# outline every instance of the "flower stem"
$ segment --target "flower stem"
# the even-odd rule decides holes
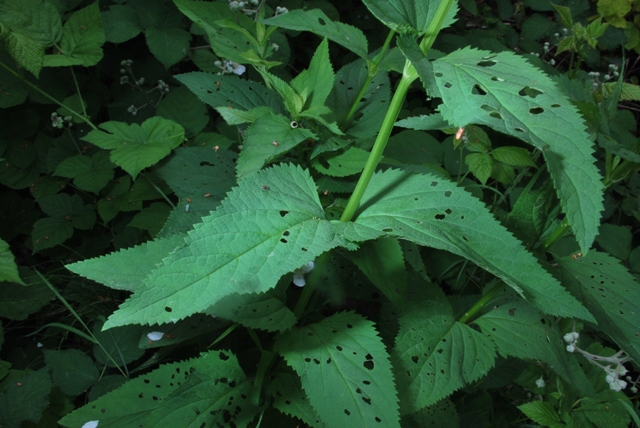
[[[458,321],[461,323],[467,323],[471,319],[483,308],[492,300],[506,287],[506,283],[503,281],[501,281],[496,285],[486,294],[482,298],[476,302],[473,307],[466,312]]]

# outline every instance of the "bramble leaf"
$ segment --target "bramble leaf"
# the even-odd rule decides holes
[[[273,288],[281,276],[296,269],[344,241],[335,234],[332,226],[324,217],[315,186],[308,173],[297,167],[283,165],[259,172],[243,179],[238,187],[231,191],[218,209],[195,226],[186,239],[187,246],[171,254],[145,281],[144,286],[137,290],[107,321],[106,328],[133,323],[160,324],[180,319],[205,309],[231,294],[260,293]]]
[[[60,176],[74,179],[74,184],[79,188],[90,192],[97,193],[107,185],[110,180],[114,177],[114,171],[115,166],[109,161],[109,154],[105,151],[100,151],[90,157],[83,155],[78,155],[66,158],[58,166],[54,174]]]
[[[463,256],[502,279],[535,306],[544,312],[559,316],[576,317],[593,321],[592,315],[549,274],[539,265],[537,261],[487,210],[482,203],[454,183],[433,175],[414,174],[395,170],[389,170],[374,175],[362,199],[361,207],[357,213],[355,224],[420,244],[448,251]]]
[[[387,352],[372,323],[361,316],[352,312],[343,312],[324,319],[320,322],[306,325],[285,333],[277,339],[275,347],[283,356],[285,360],[300,376],[303,388],[311,404],[322,421],[329,427],[339,427],[352,426],[365,427],[370,426],[399,427],[398,407],[393,378]]]
[[[10,250],[9,245],[6,241],[0,239],[0,282],[7,281],[25,285],[19,275],[17,266],[15,262],[14,257]]]
[[[37,424],[42,417],[42,413],[49,404],[49,396],[52,386],[46,367],[36,371],[30,371],[12,376],[11,380],[0,394],[0,419],[5,427],[20,427],[23,421],[29,421]]]
[[[135,179],[140,171],[155,164],[183,142],[184,138],[184,128],[172,121],[157,116],[144,121],[142,125],[134,124],[128,125],[121,122],[111,121],[103,123],[99,126],[110,133],[94,129],[82,139],[104,149],[112,150],[110,157],[111,161],[125,170]]]
[[[44,355],[45,361],[51,373],[51,377],[54,384],[64,393],[71,396],[75,396],[81,394],[95,384],[98,380],[100,375],[93,360],[83,352],[77,349],[68,349],[66,350],[45,350]]]

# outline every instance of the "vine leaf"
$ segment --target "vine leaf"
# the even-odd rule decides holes
[[[374,175],[363,197],[361,207],[357,213],[355,224],[414,242],[414,243],[444,250],[463,256],[502,279],[541,311],[559,316],[576,317],[595,322],[592,315],[547,272],[541,267],[533,256],[490,214],[482,203],[454,183],[436,176],[391,170]],[[347,226],[346,236],[357,236],[367,232],[361,229],[350,234]]]
[[[103,151],[99,151],[92,156],[78,155],[66,158],[58,165],[54,173],[55,175],[73,179],[73,183],[79,188],[90,192],[97,193],[107,185],[114,176],[114,166],[109,159],[108,153]]]
[[[521,57],[509,52],[495,54],[465,47],[433,62],[433,79],[443,102],[438,109],[443,117],[455,127],[464,127],[471,123],[482,124],[527,142],[541,150],[545,158],[562,206],[583,253],[587,253],[597,234],[603,205],[602,200],[603,185],[593,157],[593,145],[585,131],[585,126],[577,110],[548,77]],[[423,76],[423,81],[430,79]]]
[[[289,331],[278,338],[275,347],[283,356],[285,360],[300,376],[303,388],[311,404],[327,427],[370,426],[399,427],[398,406],[392,374],[387,352],[372,323],[361,316],[352,312],[341,312],[316,323]],[[331,397],[326,392],[331,390]]]
[[[411,413],[438,402],[466,384],[470,383],[487,374],[494,364],[495,358],[494,344],[488,338],[466,325],[455,321],[451,307],[447,302],[427,300],[413,306],[399,318],[400,330],[396,338],[395,347],[391,355],[396,379],[400,393],[401,410],[403,414]]]
[[[134,123],[129,125],[122,122],[110,121],[104,123],[99,126],[108,132],[93,130],[82,139],[104,149],[112,150],[110,156],[111,161],[122,168],[135,179],[140,171],[155,164],[169,154],[171,150],[179,146],[184,140],[184,128],[172,121],[157,116],[146,120],[140,125]]]
[[[233,189],[217,210],[206,217],[190,231],[186,239],[186,246],[177,250],[164,260],[162,265],[151,273],[142,286],[107,321],[105,328],[134,323],[161,324],[177,320],[204,310],[229,294],[260,293],[273,288],[281,276],[298,268],[328,250],[342,244],[343,240],[336,235],[330,222],[326,220],[313,181],[307,172],[298,167],[283,165],[253,174],[241,181],[239,187]]]
[[[598,323],[599,329],[607,334],[636,362],[640,362],[640,291],[634,278],[619,261],[605,253],[592,251],[588,254],[575,259],[571,257],[563,257],[556,261],[561,270],[563,283],[576,295],[593,314]]]
[[[543,361],[559,375],[586,395],[591,395],[595,393],[592,385],[585,375],[575,355],[567,352],[558,327],[552,322],[546,320],[542,313],[521,299],[511,293],[491,303],[492,309],[475,321],[485,335],[492,339],[500,353],[504,356],[513,356],[518,358]]]

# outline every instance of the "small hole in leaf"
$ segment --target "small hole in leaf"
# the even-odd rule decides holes
[[[419,361],[419,357],[417,356],[412,356],[411,359],[416,365]]]
[[[313,360],[316,365],[320,365],[320,361],[318,359],[314,358]]]
[[[445,88],[451,88],[453,86],[452,83],[448,82],[445,82],[444,85]]]
[[[346,327],[350,329],[353,328],[353,325],[349,324],[345,325],[348,326]]]
[[[485,111],[491,112],[495,111],[495,108],[491,106],[484,104],[483,103],[480,108]]]
[[[393,230],[394,229],[390,228],[386,227],[388,228],[383,228],[382,231],[388,233],[393,232]]]
[[[436,72],[435,75],[437,77],[443,77],[443,74],[439,72]]]
[[[452,213],[452,210],[448,208],[445,210],[445,212],[448,216],[449,215]]]
[[[165,311],[170,313],[171,311],[172,313],[172,308],[167,306],[166,308],[165,306]]]
[[[493,81],[504,82],[505,80],[496,76],[494,76],[490,79]]]
[[[436,187],[438,184],[438,182],[434,181],[433,180],[430,184],[431,187]]]
[[[301,251],[305,252],[309,251],[304,247],[303,248],[302,246]]]
[[[477,95],[487,95],[487,91],[482,88],[479,84],[475,84],[472,88],[472,94]]]
[[[371,399],[366,397],[362,397],[363,401],[368,404],[371,405]]]
[[[344,413],[348,416],[351,414],[349,410],[348,409],[344,409]]]
[[[287,230],[286,229],[283,233],[283,236],[289,236],[290,234],[291,233]]]
[[[529,111],[530,113],[535,115],[540,114],[544,112],[544,109],[540,107],[530,108]]]
[[[368,370],[373,370],[374,368],[374,362],[369,360],[364,362],[363,361],[363,366]]]
[[[319,18],[318,21],[320,25],[325,26],[326,24],[326,22],[321,18]]]
[[[308,363],[311,362],[311,359],[307,357],[308,358],[303,359],[306,360],[304,361]]]
[[[222,352],[220,352],[219,355],[220,360],[225,361],[229,360],[230,357],[224,353]]]
[[[521,128],[518,127],[514,128],[515,131],[520,132],[526,132]]]
[[[280,241],[280,242],[285,243],[289,242],[285,239],[283,237]]]
[[[337,347],[336,345],[336,349],[339,351],[342,351],[343,348],[342,347],[338,345]]]
[[[494,111],[489,114],[489,116],[490,116],[497,119],[502,119],[502,116],[496,111]]]
[[[280,212],[279,210],[279,213],[281,217],[285,217],[289,212],[285,210],[281,210]]]
[[[517,93],[521,96],[526,96],[531,98],[535,98],[539,95],[543,94],[543,92],[531,87],[527,86],[524,87]]]
[[[552,104],[551,107],[554,108],[558,108],[562,106],[559,104]]]
[[[364,379],[363,384],[368,385],[372,384],[371,383],[370,381],[366,380],[365,381]]]
[[[483,67],[491,67],[495,65],[496,63],[496,61],[486,59],[477,63],[478,66]]]
[[[436,216],[435,214],[435,219],[440,220],[446,219],[444,218],[447,217],[443,214],[437,214]]]
[[[445,191],[444,194],[444,196],[448,198],[449,197],[453,194],[452,193],[451,191]]]

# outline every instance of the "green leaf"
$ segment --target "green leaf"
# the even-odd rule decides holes
[[[73,183],[79,188],[90,192],[97,193],[107,185],[109,181],[113,179],[115,166],[110,162],[108,152],[104,151],[100,151],[90,157],[83,155],[79,155],[67,158],[58,165],[54,174],[60,176],[74,179]]]
[[[216,386],[211,385],[210,394],[205,394],[214,404],[219,399],[221,404],[228,404],[228,397],[222,398],[223,392],[232,390],[231,384],[234,379],[238,384],[242,384],[244,377],[235,356],[227,351],[211,351],[193,359],[161,366],[157,369],[129,381],[119,388],[104,395],[92,402],[66,415],[59,423],[65,427],[74,428],[80,427],[88,421],[99,421],[99,428],[121,428],[125,426],[137,426],[144,423],[149,414],[158,408],[161,413],[167,399],[173,399],[175,391],[189,379],[192,373],[212,374],[219,373],[218,378],[226,377],[226,382],[219,382]],[[175,410],[177,406],[169,406],[168,410]],[[229,405],[231,415],[234,410]],[[180,423],[173,426],[185,426]],[[202,415],[208,415],[207,411]]]
[[[425,115],[403,119],[395,123],[396,126],[408,128],[416,130],[436,130],[451,129],[452,127],[442,116],[440,113],[433,113],[435,114]]]
[[[546,16],[536,13],[535,13],[523,21],[521,36],[526,39],[537,40],[550,36],[552,32],[552,23]]]
[[[264,293],[240,294],[232,294],[224,298],[205,311],[205,313],[236,322],[250,328],[271,331],[284,331],[289,329],[295,325],[297,320],[294,314],[285,304],[284,288],[279,291],[271,290]]]
[[[44,47],[38,42],[32,39],[28,36],[18,32],[7,32],[3,38],[2,32],[4,34],[3,24],[0,22],[0,39],[6,38],[6,48],[10,55],[17,61],[19,65],[23,67],[29,71],[37,78],[42,67],[44,56]],[[3,89],[7,90],[7,84],[3,83]]]
[[[12,254],[8,243],[0,238],[0,282],[7,281],[19,284],[24,285],[24,284],[18,273],[18,268],[15,262],[13,254]]]
[[[2,86],[0,89],[0,108],[5,109],[22,104],[26,101],[28,94],[26,89],[20,80],[3,68],[0,71],[0,81],[2,81]],[[0,168],[0,181],[6,184],[13,182],[15,183],[21,180],[12,173],[14,171],[3,171]],[[9,59],[5,56],[2,56],[1,59]],[[6,159],[1,162],[5,163]],[[6,174],[6,178],[2,176]]]
[[[148,231],[152,238],[155,238],[165,224],[172,208],[166,203],[162,202],[151,203],[149,207],[143,209],[140,213],[136,214],[128,225],[132,227],[137,227]]]
[[[22,426],[22,422],[29,421],[36,424],[40,421],[43,412],[49,404],[49,396],[52,386],[46,367],[36,371],[30,371],[12,378],[0,395],[0,419],[5,427],[12,428],[18,428]]]
[[[489,339],[466,325],[456,322],[449,304],[439,301],[427,300],[413,305],[411,309],[399,318],[400,330],[397,335],[394,349],[391,355],[394,369],[394,374],[400,395],[401,413],[411,413],[431,405],[444,398],[463,386],[472,382],[487,374],[494,364],[495,354],[493,345]]]
[[[179,87],[174,89],[160,102],[156,111],[157,115],[175,122],[185,128],[185,138],[191,138],[202,131],[209,122],[209,117],[207,113],[206,106],[190,91],[185,87]]]
[[[108,331],[103,331],[103,322],[99,321],[93,325],[93,335],[99,343],[94,345],[93,348],[94,357],[97,363],[110,367],[123,367],[141,357],[144,353],[144,349],[139,348],[138,344],[142,331],[142,326],[131,326],[123,327]],[[115,364],[111,359],[115,359]]]
[[[69,349],[67,350],[45,350],[44,355],[45,361],[48,367],[51,371],[51,377],[54,384],[64,393],[71,396],[79,395],[92,386],[98,381],[100,375],[92,359],[82,352],[76,349]]]
[[[73,227],[70,222],[65,220],[64,218],[57,217],[55,218],[47,217],[37,220],[34,224],[32,235],[33,251],[38,252],[44,249],[50,248],[62,243],[73,236]]]
[[[186,240],[187,246],[174,252],[145,280],[145,284],[112,315],[105,326],[109,328],[130,323],[164,323],[182,318],[205,309],[232,293],[260,293],[273,288],[281,276],[306,264],[324,252],[343,243],[324,216],[314,184],[307,171],[288,165],[283,165],[259,172],[240,181],[240,185],[229,193],[228,197],[219,208],[192,230]]]
[[[193,72],[179,75],[173,77],[188,87],[200,100],[213,107],[231,107],[248,111],[254,108],[264,106],[270,107],[275,113],[284,113],[283,101],[274,90],[267,88],[263,85],[236,77],[220,75],[202,72]]]
[[[535,306],[544,312],[555,315],[593,320],[591,314],[548,273],[540,266],[535,258],[502,226],[495,219],[479,201],[453,183],[435,176],[409,173],[395,170],[389,170],[374,175],[363,197],[355,224],[420,244],[448,251],[463,256],[502,279]]]
[[[555,8],[558,13],[560,20],[564,26],[570,29],[572,29],[573,25],[573,20],[570,8],[565,6],[562,6],[551,3],[551,5]]]
[[[0,288],[0,301],[2,301],[2,305],[0,305],[0,317],[18,321],[26,319],[29,315],[36,312],[50,302],[53,296],[51,290],[40,279],[37,275],[21,267],[20,272],[25,285],[17,283],[4,282]]]
[[[516,167],[536,167],[536,165],[531,158],[529,151],[521,147],[507,146],[503,146],[492,150],[491,155],[494,159],[505,164]]]
[[[312,166],[320,172],[326,175],[336,177],[343,177],[353,175],[362,171],[369,157],[369,153],[361,149],[355,147],[351,147],[345,151],[340,153],[324,153],[312,160]]]
[[[459,426],[459,416],[455,405],[450,399],[444,399],[433,405],[422,409],[419,411],[410,415],[403,417],[403,427],[405,426],[404,421],[409,418],[418,425],[407,424],[407,428],[414,427],[443,426]]]
[[[487,181],[491,174],[493,166],[493,160],[491,156],[487,154],[481,153],[469,153],[465,158],[465,164],[467,164],[470,170],[474,175],[482,184],[486,184]]]
[[[237,172],[238,176],[248,176],[262,168],[266,163],[297,146],[305,140],[315,138],[315,135],[310,130],[299,127],[292,127],[290,120],[283,116],[271,113],[256,120],[246,131],[242,150],[239,157],[237,167]]]
[[[187,54],[191,37],[189,33],[181,28],[176,27],[160,28],[153,26],[145,30],[147,44],[152,54],[167,68],[175,64],[184,58]]]
[[[357,426],[362,427],[379,425],[386,427],[399,427],[398,407],[393,378],[387,352],[372,323],[360,315],[350,312],[341,312],[319,322],[300,327],[285,333],[277,339],[275,347],[282,355],[287,363],[297,372],[301,379],[302,385],[311,404],[322,421],[329,427]]]
[[[368,58],[368,45],[367,40],[363,32],[358,28],[339,22],[333,22],[321,9],[316,9],[305,11],[297,9],[262,21],[261,22],[268,25],[273,25],[291,30],[304,31],[309,31],[339,44],[365,60]]]
[[[333,88],[325,104],[332,112],[326,115],[328,121],[336,121],[345,133],[357,138],[365,139],[375,136],[387,110],[390,100],[390,84],[387,72],[378,72],[369,82],[363,98],[359,102],[351,120],[347,121],[349,113],[358,96],[358,92],[353,88],[362,88],[368,81],[368,74],[366,62],[361,59],[346,65],[339,70],[334,79]]]
[[[576,295],[593,314],[598,323],[598,328],[609,336],[636,362],[640,361],[640,340],[638,334],[638,327],[640,323],[640,290],[633,276],[621,265],[619,261],[605,254],[594,250],[585,256],[575,258],[571,257],[562,258],[556,261],[561,269],[563,282],[572,293]]]
[[[110,133],[94,129],[82,139],[104,149],[112,150],[110,157],[111,161],[121,167],[135,179],[140,171],[155,164],[170,153],[172,149],[180,145],[184,139],[184,128],[172,121],[157,116],[144,121],[142,125],[134,124],[128,125],[121,122],[111,121],[103,123],[99,126]]]
[[[628,227],[607,223],[600,225],[599,233],[595,241],[607,252],[621,260],[627,260],[631,252],[632,240],[633,236],[631,231]]]
[[[622,86],[619,101],[640,101],[640,86],[625,82],[622,82]],[[612,82],[608,82],[610,83],[605,83],[600,86],[600,92],[604,98],[608,98],[614,91],[615,86],[616,88],[616,83]]]
[[[203,314],[197,314],[177,322],[160,327],[155,325],[144,328],[138,344],[139,347],[143,349],[157,348],[179,344],[204,334],[208,334],[229,324],[224,320],[217,320],[210,316]],[[159,333],[162,338],[157,338]]]
[[[43,0],[5,0],[0,3],[0,22],[21,36],[32,40],[45,48],[51,46],[59,41],[63,32],[60,15],[56,9],[50,2]]]
[[[302,389],[300,379],[295,374],[284,372],[277,372],[266,389],[273,399],[273,407],[285,414],[295,417],[299,419],[308,425],[315,428],[325,428],[326,426],[319,418]]]
[[[533,243],[537,242],[544,232],[550,228],[557,216],[559,209],[556,197],[550,182],[548,182],[538,190],[530,190],[521,194],[518,198],[513,208],[512,212],[508,214],[508,224],[512,230],[517,230],[518,236],[523,242],[525,246],[529,246]]]
[[[556,410],[554,409],[553,405],[548,402],[540,401],[532,401],[516,407],[518,407],[528,418],[541,425],[551,428],[561,428],[567,426],[562,421]]]
[[[299,94],[306,92],[307,96],[305,101],[304,110],[308,109],[315,106],[323,106],[334,84],[334,74],[329,57],[329,52],[327,39],[325,37],[316,50],[311,60],[309,67],[303,71],[290,82],[291,87]]]
[[[585,127],[580,116],[570,102],[555,86],[551,80],[524,60],[507,51],[497,54],[467,48],[452,53],[433,62],[435,80],[443,101],[439,109],[445,119],[455,126],[463,127],[471,123],[483,124],[532,144],[543,152],[563,208],[583,252],[587,252],[596,235],[602,208],[602,183],[593,156],[593,145],[585,131]]]
[[[544,361],[548,366],[569,383],[586,395],[591,395],[595,393],[593,387],[581,368],[579,358],[583,358],[567,352],[558,327],[551,321],[545,318],[543,314],[521,299],[512,295],[507,295],[491,303],[491,310],[475,321],[485,335],[491,338],[495,344],[499,353],[504,357],[511,356],[523,359]]]
[[[96,2],[73,13],[64,26],[62,38],[59,44],[59,51],[51,55],[45,55],[44,60],[44,66],[52,67],[81,65],[86,67],[95,65],[103,58],[103,52],[101,47],[106,40],[102,24],[98,2]]]
[[[71,264],[65,266],[71,271],[94,281],[98,281],[111,288],[121,290],[135,291],[142,283],[145,277],[170,253],[184,246],[184,235],[174,235],[168,238],[153,240],[132,248],[128,248],[108,255]]]
[[[106,41],[114,43],[123,43],[137,36],[142,30],[140,22],[134,9],[126,5],[111,5],[109,10],[101,13],[102,20],[104,27],[105,37]]]
[[[440,3],[438,0],[363,0],[366,6],[376,18],[393,30],[402,34],[409,33],[423,35],[427,30],[429,25],[433,19]],[[458,10],[457,4],[453,4],[441,28],[445,28],[454,22],[454,18]]]

